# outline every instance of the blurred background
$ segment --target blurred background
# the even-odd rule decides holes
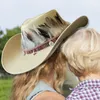
[[[88,27],[96,29],[99,33],[100,31],[100,0],[0,0],[0,61],[1,59],[1,53],[4,46],[8,39],[14,35],[19,33],[21,32],[20,29],[21,24],[27,19],[38,15],[46,12],[55,8],[62,17],[64,19],[67,21],[72,22],[77,18],[83,15],[86,15],[89,19],[89,23]],[[13,76],[5,72],[2,68],[1,61],[0,63],[0,100],[9,100],[10,93],[12,84],[12,78]],[[67,96],[70,92],[69,87],[71,86],[65,84],[64,87],[64,95]],[[68,84],[70,84],[69,82]]]

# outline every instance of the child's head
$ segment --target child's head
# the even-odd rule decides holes
[[[79,30],[74,34],[70,37],[68,38],[70,39],[66,40],[62,47],[62,51],[65,56],[66,56],[69,66],[70,69],[76,76],[81,77],[81,76],[84,77],[92,73],[93,74],[100,72],[100,34],[98,33],[93,29],[81,29]]]

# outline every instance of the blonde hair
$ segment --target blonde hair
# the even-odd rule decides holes
[[[57,51],[46,61],[46,62],[29,72],[19,75],[17,75],[14,79],[12,93],[12,100],[25,100],[26,98],[34,88],[35,86],[39,81],[41,77],[45,77],[44,78],[49,75],[51,71],[54,71],[55,75],[54,76],[55,80],[54,81],[53,87],[57,92],[61,93],[62,88],[61,90],[61,88],[63,84],[66,77],[66,60],[64,56],[61,52]]]
[[[81,77],[81,76],[84,77],[89,74],[92,73],[96,73],[100,72],[100,34],[98,33],[93,29],[81,29],[74,33],[71,37],[68,38],[70,39],[66,40],[62,46],[62,51],[64,55],[65,55],[67,59],[68,65],[70,69],[76,76]]]

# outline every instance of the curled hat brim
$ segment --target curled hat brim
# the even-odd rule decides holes
[[[3,67],[8,73],[13,74],[19,74],[30,71],[31,70],[37,67],[41,64],[53,54],[54,52],[64,39],[66,39],[71,35],[78,29],[81,27],[85,27],[83,26],[87,25],[88,21],[88,18],[86,16],[82,16],[77,19],[71,24],[67,27],[65,29],[58,38],[54,44],[55,45],[52,45],[48,47],[45,48],[45,49],[38,51],[39,52],[35,55],[31,54],[24,55],[24,54],[21,47],[21,34],[14,35],[14,36],[9,39],[4,48],[2,52],[1,62],[2,62]]]

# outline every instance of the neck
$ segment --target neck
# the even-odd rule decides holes
[[[52,87],[53,87],[54,83],[54,73],[52,72],[53,73],[49,73],[51,74],[45,77],[42,77],[41,80],[42,80],[48,84]]]
[[[95,80],[100,79],[100,73],[96,74],[92,74],[92,73],[84,77],[83,76],[79,77],[79,80],[82,81],[92,79],[90,80]]]
[[[52,80],[42,79],[41,80],[43,81],[52,87],[53,87],[53,81]]]

